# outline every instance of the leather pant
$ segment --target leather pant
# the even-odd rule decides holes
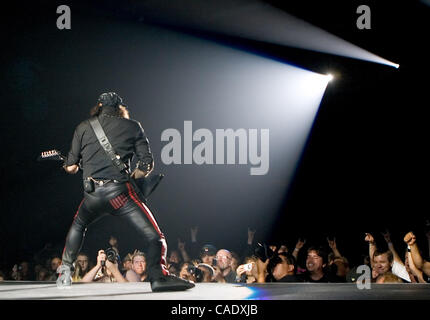
[[[144,202],[140,200],[133,187],[129,182],[122,182],[118,183],[110,182],[101,186],[96,185],[94,191],[90,193],[84,193],[84,197],[78,209],[68,233],[62,257],[63,264],[67,265],[71,267],[82,247],[84,240],[87,227],[92,223],[109,214],[116,216],[120,219],[126,219],[142,236],[144,244],[140,247],[145,247],[148,277],[150,281],[164,276],[169,274],[166,264],[167,244],[164,236],[150,210]]]

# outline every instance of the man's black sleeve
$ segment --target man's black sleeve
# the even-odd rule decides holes
[[[69,166],[74,165],[79,163],[81,157],[80,153],[81,149],[81,137],[78,132],[78,128],[76,128],[72,141],[71,149],[70,150],[68,154],[67,158],[65,162],[65,165]]]
[[[138,121],[137,124],[138,125],[137,134],[135,144],[135,151],[138,163],[145,164],[150,164],[152,165],[154,159],[149,145],[149,142],[140,123]]]

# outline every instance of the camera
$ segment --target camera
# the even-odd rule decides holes
[[[204,274],[203,275],[203,271],[196,267],[192,265],[188,266],[187,270],[191,275],[195,276],[196,282],[202,282]]]
[[[253,266],[252,263],[249,263],[244,265],[244,270],[247,271],[251,271]]]
[[[269,246],[265,244],[261,245],[263,244],[258,243],[254,253],[256,257],[257,257],[264,262],[268,259],[270,259],[275,256],[275,252],[269,248]]]
[[[119,258],[118,254],[114,248],[110,247],[105,250],[105,252],[107,259],[108,260],[112,263],[114,263],[119,262]]]

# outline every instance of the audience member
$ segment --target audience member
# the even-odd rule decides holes
[[[122,275],[119,270],[117,261],[113,263],[108,260],[104,250],[99,250],[97,258],[97,264],[88,272],[85,275],[81,280],[81,282],[128,282]]]
[[[218,250],[213,244],[204,244],[199,251],[197,245],[198,226],[191,227],[191,242],[186,247],[186,242],[178,238],[178,248],[168,252],[168,266],[170,273],[194,282],[244,283],[283,282],[356,282],[361,274],[357,273],[357,266],[350,265],[348,259],[340,253],[336,240],[327,238],[328,246],[331,250],[328,254],[323,247],[311,247],[306,250],[307,256],[300,254],[307,240],[299,237],[293,250],[289,251],[285,241],[276,244],[254,246],[255,230],[248,227],[248,236],[245,249],[239,242],[239,252],[247,254],[240,256],[233,251],[224,249]],[[428,283],[430,275],[430,263],[419,249],[413,232],[407,233],[403,239],[408,248],[402,258],[396,251],[389,231],[384,231],[382,235],[387,245],[388,251],[378,247],[372,234],[366,232],[365,239],[369,246],[368,255],[361,255],[362,265],[368,265],[371,269],[372,281],[376,283]],[[118,238],[111,236],[108,244],[118,253],[117,262],[108,261],[105,251],[100,250],[97,257],[97,265],[91,268],[88,256],[82,253],[78,255],[74,265],[73,282],[91,282],[95,281],[108,282],[136,282],[147,281],[147,275],[145,255],[137,250],[132,254],[126,255],[121,264],[121,273],[118,268],[119,259]],[[7,279],[20,280],[54,281],[58,278],[56,272],[61,263],[61,257],[53,256],[47,262],[48,269],[42,265],[42,257],[53,250],[50,243],[34,255],[33,260],[14,265]],[[430,230],[425,235],[430,244]],[[0,272],[0,281],[5,280],[5,275]],[[298,262],[303,263],[303,268],[299,267]],[[32,270],[29,265],[35,265]]]
[[[332,251],[332,252],[328,254],[328,269],[329,277],[335,282],[346,282],[346,276],[350,270],[348,261],[346,257],[342,256],[337,247],[336,238],[331,239],[327,238],[328,244]]]
[[[236,282],[236,274],[232,267],[232,255],[230,251],[225,249],[219,249],[216,255],[216,266],[214,267],[215,271],[215,280],[220,283],[232,283]]]
[[[203,263],[207,264],[213,267],[214,266],[214,262],[216,255],[217,251],[216,247],[210,244],[207,244],[203,246],[200,252],[200,258],[202,262]]]
[[[293,255],[287,252],[282,251],[275,256],[270,261],[268,265],[268,271],[272,274],[274,282],[302,282],[304,281],[303,277],[296,275],[296,260]]]
[[[415,266],[420,270],[428,277],[430,277],[430,262],[423,259],[419,250],[418,246],[416,242],[416,237],[413,232],[410,232],[406,234],[404,238],[404,242],[408,245],[408,251],[410,251],[412,260]]]
[[[49,281],[49,271],[45,268],[41,266],[41,267],[37,269],[36,276],[35,280],[38,281]]]
[[[180,278],[191,281],[196,282],[196,267],[190,262],[183,262],[180,267],[179,276]]]
[[[75,282],[79,282],[91,268],[90,269],[89,258],[85,253],[79,253],[76,260],[74,264],[74,269],[75,269],[72,275],[72,281]]]
[[[29,262],[27,261],[22,261],[18,266],[16,263],[12,269],[11,276],[10,276],[12,280],[23,281],[30,281],[35,280],[35,276],[32,273],[29,266]]]
[[[369,244],[369,253],[372,270],[372,277],[374,280],[381,275],[387,272],[390,272],[408,282],[411,281],[404,265],[394,248],[390,240],[388,231],[384,234],[384,238],[386,239],[389,250],[387,251],[379,251],[373,236],[369,233],[366,233],[365,239]],[[396,260],[393,258],[396,257]]]
[[[128,282],[141,282],[148,281],[146,258],[144,253],[136,250],[132,257],[131,264],[131,269],[127,271],[125,277]]]
[[[231,252],[232,257],[231,266],[232,270],[236,270],[237,269],[241,262],[241,260],[238,254],[232,251]]]
[[[129,253],[122,259],[122,263],[121,270],[123,275],[125,275],[127,271],[132,269],[132,258],[133,254]]]
[[[309,282],[323,283],[324,282],[334,282],[330,279],[326,269],[327,265],[327,259],[328,259],[326,251],[321,247],[315,247],[311,246],[307,251],[306,266],[306,271],[303,275],[304,281]]]
[[[203,273],[202,277],[201,282],[214,282],[214,279],[215,271],[213,267],[211,265],[203,263],[199,263],[198,262],[197,267]]]
[[[240,265],[236,268],[236,272],[237,276],[236,281],[238,282],[253,283],[258,282],[258,275],[257,258],[253,256],[249,257],[244,258],[244,264]]]
[[[57,272],[57,270],[61,264],[62,259],[58,256],[54,256],[50,261],[49,266],[50,267],[49,272],[48,281],[56,281],[58,277]]]
[[[402,279],[395,275],[390,271],[389,271],[379,275],[378,276],[376,280],[376,283],[380,284],[389,283],[403,283]]]

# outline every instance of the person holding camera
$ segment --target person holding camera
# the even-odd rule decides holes
[[[99,250],[97,258],[97,264],[82,278],[80,282],[128,282],[122,275],[120,271],[118,266],[118,262],[114,255],[108,259],[106,254],[104,250]]]
[[[66,238],[62,259],[63,263],[59,271],[57,282],[59,288],[70,288],[72,263],[83,244],[86,230],[93,223],[107,214],[124,220],[128,223],[141,235],[142,247],[145,248],[148,276],[151,283],[151,290],[155,292],[184,290],[194,288],[195,284],[170,275],[166,265],[167,242],[153,214],[147,204],[143,192],[136,186],[137,181],[145,179],[154,169],[154,158],[150,148],[148,140],[140,123],[130,118],[128,109],[120,96],[114,92],[107,92],[100,95],[95,106],[90,111],[91,118],[80,123],[75,130],[70,151],[64,163],[63,169],[70,174],[75,174],[82,168],[83,180],[84,198],[80,204]],[[136,159],[137,164],[133,172],[131,166],[131,159]]]
[[[216,266],[213,266],[214,270],[215,270],[215,274],[214,278],[216,282],[223,283],[236,283],[236,272],[232,268],[232,256],[231,252],[225,249],[220,249],[216,254]]]
[[[248,283],[254,283],[258,281],[258,275],[257,258],[252,256],[250,257],[245,258],[245,263],[237,267],[236,272],[237,276],[236,280],[237,282]]]

